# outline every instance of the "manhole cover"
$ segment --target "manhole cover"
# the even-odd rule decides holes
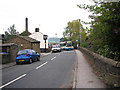
[[[93,83],[95,81],[88,81],[88,83]]]

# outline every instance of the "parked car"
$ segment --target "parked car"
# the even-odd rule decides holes
[[[35,51],[36,50],[28,49],[23,49],[25,50],[20,50],[17,55],[16,58],[16,64],[18,64],[26,62],[30,63],[30,64],[34,61],[39,61],[40,59],[40,54]]]
[[[52,48],[52,52],[61,52],[61,49],[59,45],[53,45]]]

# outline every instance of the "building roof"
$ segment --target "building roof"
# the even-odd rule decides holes
[[[0,43],[0,46],[8,46],[17,45],[14,43],[6,43],[4,44]]]
[[[39,34],[37,33],[44,35],[42,32],[34,32],[29,35],[36,34],[36,33]]]
[[[17,36],[24,39],[30,42],[39,43],[41,42],[39,41],[27,36]]]

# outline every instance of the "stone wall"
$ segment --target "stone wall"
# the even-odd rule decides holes
[[[27,49],[33,49],[37,52],[40,53],[40,43],[32,42],[29,41],[23,38],[16,36],[16,38],[11,39],[10,38],[9,43],[14,43],[18,45],[18,49],[20,50]]]
[[[9,52],[10,56],[10,62],[15,62],[16,60],[16,56],[18,52],[18,46],[16,45],[12,45],[10,48],[10,54]]]
[[[18,50],[18,46],[14,44],[12,44],[10,45],[2,46],[2,52],[6,52],[6,54],[1,54],[2,56],[2,64],[4,64],[14,62],[16,61],[16,57]]]
[[[80,47],[80,51],[87,57],[91,64],[94,70],[97,72],[101,79],[103,79],[104,82],[108,85],[112,87],[120,87],[120,62],[112,60],[113,59],[106,58],[95,53],[84,48]]]
[[[26,40],[16,36],[16,38],[11,39],[10,38],[9,43],[14,43],[18,45],[19,50],[27,49],[31,49],[31,43],[30,42]]]
[[[32,43],[32,46],[33,50],[34,50],[40,54],[40,43]]]

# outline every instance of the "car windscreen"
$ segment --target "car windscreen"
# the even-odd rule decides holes
[[[18,52],[18,55],[25,54],[27,54],[27,51],[26,50],[22,50]]]
[[[66,47],[68,47],[73,46],[71,44],[67,44]]]
[[[59,48],[59,46],[52,46],[52,48]]]

